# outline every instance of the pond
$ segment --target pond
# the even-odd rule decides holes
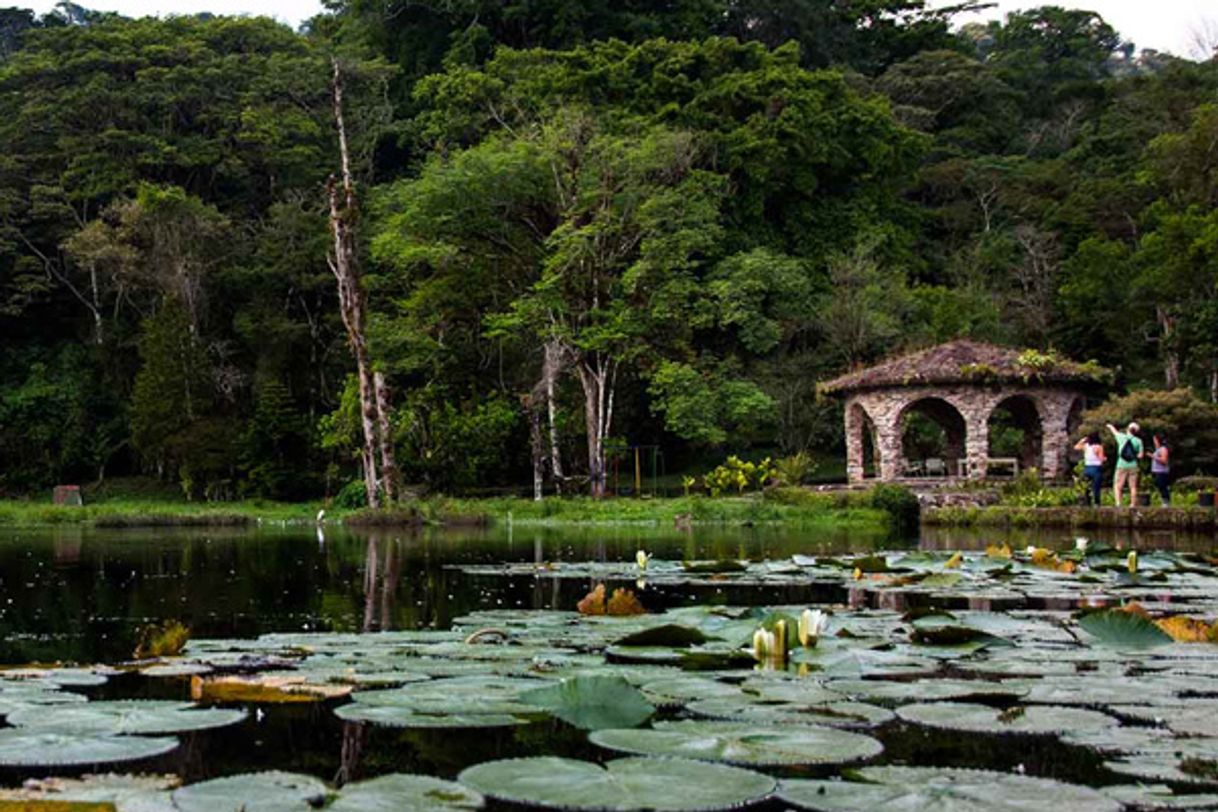
[[[405,809],[420,787],[360,784],[381,775],[416,774],[467,783],[438,785],[417,808],[471,808],[481,788],[490,806],[512,799],[557,807],[587,805],[589,798],[561,795],[567,783],[613,808],[685,808],[867,809],[887,799],[969,798],[973,809],[1003,808],[995,799],[1024,797],[1081,809],[1115,809],[1135,795],[1143,805],[1211,801],[1218,788],[1218,645],[1174,643],[1155,621],[1176,614],[1213,621],[1218,604],[1213,537],[1162,536],[1093,538],[1084,553],[1070,536],[929,531],[920,538],[774,529],[514,528],[408,533],[266,525],[247,530],[0,529],[0,663],[24,667],[0,682],[0,711],[16,729],[0,731],[0,781],[14,787],[29,779],[104,771],[171,775],[198,790],[197,797],[152,787],[84,787],[82,798],[127,798],[130,810],[225,809],[230,797],[283,799],[328,794],[334,809]],[[193,631],[184,659],[166,658],[163,672],[93,668],[130,662],[144,626],[178,620]],[[273,678],[228,694],[199,687],[233,674],[268,674],[335,689],[319,701],[282,702]],[[574,607],[597,582],[636,593],[647,615],[579,618]],[[792,641],[785,659],[741,657],[758,628],[775,632]],[[809,606],[835,608],[820,642],[804,647],[793,631]],[[89,746],[148,747],[119,758],[62,756],[87,738]],[[954,767],[1000,771],[1014,783],[995,792],[993,775],[976,787]],[[565,698],[522,699],[521,691],[564,681],[572,689]],[[1120,611],[1076,619],[1080,606],[1110,607],[1136,601],[1150,617]],[[622,642],[660,626],[699,637]],[[225,786],[214,779],[271,770],[282,772]],[[697,803],[671,788],[700,785],[710,794]],[[860,764],[868,785],[833,780]],[[634,702],[650,709],[638,720],[619,717]],[[527,782],[530,769],[541,770],[543,795]],[[1110,547],[1142,549],[1141,565]],[[489,630],[486,641],[465,642],[475,629]],[[639,549],[653,556],[644,570],[635,560]],[[345,781],[368,792],[335,793]],[[603,764],[624,772],[605,782]]]

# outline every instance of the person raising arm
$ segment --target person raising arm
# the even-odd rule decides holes
[[[1114,478],[1114,499],[1117,507],[1121,506],[1121,497],[1127,483],[1130,495],[1130,507],[1136,505],[1138,490],[1138,462],[1144,457],[1143,444],[1139,437],[1140,427],[1136,422],[1130,422],[1124,433],[1111,424],[1106,426],[1113,435],[1117,445],[1116,470]]]

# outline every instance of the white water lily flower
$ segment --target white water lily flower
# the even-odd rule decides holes
[[[1075,548],[1077,551],[1085,553],[1087,549],[1089,542],[1088,538],[1081,537],[1075,538]]]
[[[754,655],[760,662],[785,662],[787,654],[786,641],[786,630],[784,621],[779,620],[774,625],[774,630],[770,631],[759,627],[755,632],[753,638]]]
[[[1033,544],[1026,547],[1025,553],[1030,556],[1034,554],[1037,548]]]
[[[652,556],[643,550],[638,550],[636,554],[636,565],[641,570],[646,570],[648,564]]]
[[[827,625],[827,615],[820,609],[815,610],[805,609],[800,616],[798,634],[801,645],[806,646],[814,646]]]

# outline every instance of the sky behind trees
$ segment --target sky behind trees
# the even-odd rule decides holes
[[[1152,48],[1196,58],[1196,33],[1207,32],[1212,45],[1218,38],[1218,12],[1212,0],[1165,0],[1158,2],[1143,0],[1092,0],[1088,2],[1070,2],[1066,0],[1060,4],[1069,8],[1084,8],[1098,12],[1126,38],[1133,40],[1139,48]],[[89,0],[81,4],[91,9],[116,12],[133,17],[149,15],[192,14],[206,11],[226,15],[250,14],[270,16],[295,26],[323,10],[320,0]],[[1029,8],[1042,4],[1025,0],[997,0],[994,10],[974,15],[961,15],[962,23],[972,19],[996,19],[1012,11]],[[56,0],[36,0],[28,5],[41,14],[54,8]],[[931,0],[931,5],[940,6],[956,4],[960,0]]]

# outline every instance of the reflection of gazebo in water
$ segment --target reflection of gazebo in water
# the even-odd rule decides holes
[[[819,392],[844,399],[848,479],[857,483],[872,475],[886,481],[919,476],[984,478],[995,468],[1010,472],[1035,468],[1048,478],[1064,477],[1069,471],[1070,434],[1078,427],[1086,397],[1108,374],[1092,364],[1079,364],[1037,351],[1021,351],[968,340],[958,340],[906,355],[840,377],[819,386]]]

